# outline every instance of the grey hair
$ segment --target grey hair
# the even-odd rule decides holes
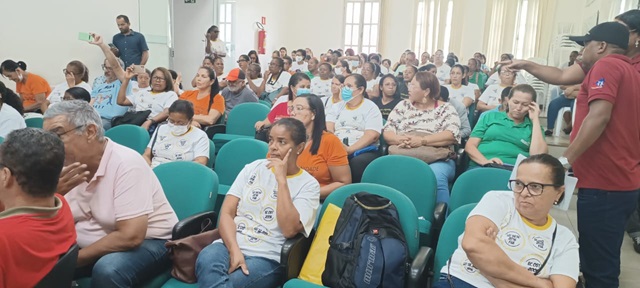
[[[92,124],[96,126],[97,140],[102,142],[104,139],[104,131],[101,118],[97,111],[88,103],[82,100],[65,100],[49,107],[44,115],[44,119],[51,119],[62,115],[66,117],[68,122],[73,126],[78,128],[76,133],[81,134],[86,130],[87,125]]]
[[[119,58],[116,58],[120,66],[121,67],[126,70],[127,67],[125,67],[125,64],[123,60]],[[103,62],[108,62],[107,58],[106,60],[105,58]]]

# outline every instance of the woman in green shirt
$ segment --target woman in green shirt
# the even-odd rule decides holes
[[[473,83],[477,85],[482,92],[485,88],[485,84],[488,79],[488,77],[485,73],[480,70],[481,64],[479,60],[475,58],[471,58],[468,62],[469,71],[468,73],[469,79],[469,83]]]
[[[523,84],[512,87],[507,103],[508,107],[505,112],[487,114],[477,123],[466,144],[465,149],[471,160],[470,168],[487,165],[492,163],[502,165],[514,165],[519,153],[525,156],[548,153],[548,148],[543,135],[543,129],[540,123],[539,116],[540,110],[536,101],[536,91],[529,85]]]

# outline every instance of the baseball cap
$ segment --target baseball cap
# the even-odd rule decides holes
[[[629,37],[629,31],[627,27],[620,23],[616,22],[604,22],[593,27],[586,35],[582,36],[570,36],[569,39],[573,41],[582,46],[584,46],[585,42],[594,41],[603,41],[610,44],[613,44],[621,48],[626,49],[628,45]]]
[[[239,79],[243,80],[246,78],[245,74],[242,70],[238,68],[235,68],[231,70],[226,78],[226,80],[231,81],[236,81]]]

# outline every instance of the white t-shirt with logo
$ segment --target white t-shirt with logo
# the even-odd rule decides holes
[[[212,54],[216,54],[220,56],[218,57],[224,57],[219,55],[224,53],[226,56],[227,51],[226,44],[225,42],[219,39],[214,40],[216,41],[209,40],[211,44],[210,47]]]
[[[365,130],[372,130],[381,133],[382,127],[382,115],[377,105],[368,99],[363,99],[363,101],[357,108],[349,108],[346,106],[346,102],[342,101],[332,105],[331,109],[327,114],[326,121],[335,123],[335,129],[334,133],[341,141],[346,137],[348,140],[348,145],[352,145],[358,141],[364,134]]]
[[[498,84],[495,84],[488,86],[484,92],[483,92],[479,98],[479,101],[481,101],[485,103],[490,106],[496,106],[500,104],[500,100],[502,92],[506,87],[503,87]]]
[[[298,64],[294,59],[294,61],[291,66],[290,71],[293,72],[307,72],[309,71],[308,67],[308,63],[303,61],[303,64]]]
[[[51,93],[48,95],[47,100],[52,104],[58,103],[62,101],[64,97],[65,92],[69,89],[69,86],[67,82],[63,82],[55,86]],[[92,91],[92,90],[91,86],[87,83],[83,81],[75,86],[73,87],[79,87],[85,89],[90,95]]]
[[[465,85],[461,85],[458,89],[453,88],[451,84],[445,84],[447,85],[442,85],[447,88],[449,92],[449,99],[453,99],[458,101],[463,104],[463,98],[468,98],[472,100],[473,103],[475,100],[475,92],[473,88],[469,86]]]
[[[282,71],[279,76],[277,80],[273,81],[271,81],[271,76],[267,79],[262,80],[267,82],[265,85],[265,92],[270,93],[271,93],[281,88],[286,87],[287,87],[291,76],[288,71]]]
[[[151,149],[153,157],[151,165],[152,169],[161,164],[178,161],[192,161],[198,157],[205,157],[209,158],[209,139],[204,131],[194,127],[189,127],[190,131],[183,135],[179,136],[174,136],[167,125],[161,125],[154,133],[147,147]],[[155,138],[155,143],[152,142]]]
[[[9,105],[5,103],[0,106],[0,137],[6,138],[8,134],[15,130],[19,129],[26,128],[26,124],[25,119],[19,112]]]
[[[319,77],[314,77],[311,81],[311,93],[316,95],[320,97],[331,96],[332,96],[331,89],[332,79],[330,78],[326,80],[323,80]]]
[[[126,98],[133,104],[134,111],[140,111],[151,110],[150,119],[156,116],[160,113],[169,108],[178,98],[177,94],[173,91],[163,92],[157,93],[150,91],[142,90]]]
[[[234,181],[227,194],[239,198],[237,210],[234,220],[236,227],[236,238],[238,245],[245,256],[263,257],[280,263],[280,255],[285,239],[279,226],[276,217],[278,189],[277,181],[273,171],[265,166],[270,162],[264,158],[246,165]],[[315,222],[319,205],[320,187],[316,179],[301,168],[298,174],[287,177],[287,183],[294,206],[298,212],[304,229],[303,234],[308,237]],[[214,242],[223,242],[218,240]]]
[[[537,271],[550,253],[548,261],[538,276],[547,279],[552,275],[564,275],[577,281],[579,273],[579,258],[578,245],[575,237],[569,229],[559,224],[549,215],[547,223],[543,226],[536,226],[525,219],[518,213],[515,207],[514,193],[510,191],[492,191],[487,193],[467,217],[478,215],[488,218],[499,228],[496,238],[496,242],[512,261],[529,270],[532,274]],[[450,268],[448,263],[441,269],[441,273],[449,274],[479,288],[487,288],[494,287],[469,260],[461,245],[464,234],[458,238],[458,246],[450,260]],[[551,249],[554,231],[557,227],[556,236]]]
[[[443,66],[437,67],[437,70],[436,75],[439,80],[440,81],[444,82],[445,80],[450,79],[450,74],[451,68],[449,65],[445,64],[441,65]]]

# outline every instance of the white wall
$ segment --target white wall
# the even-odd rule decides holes
[[[173,6],[174,36],[173,40],[175,53],[173,60],[173,69],[182,73],[184,78],[183,85],[190,88],[190,83],[192,78],[197,72],[197,68],[201,66],[205,54],[204,50],[205,44],[204,40],[206,31],[213,23],[214,1],[197,1],[193,4],[186,4],[181,0],[173,0]]]

